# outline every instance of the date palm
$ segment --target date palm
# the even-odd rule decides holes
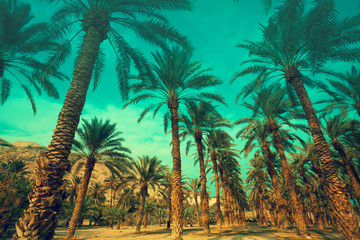
[[[353,191],[354,189],[354,194],[358,202],[360,202],[360,179],[358,174],[354,166],[354,164],[349,158],[346,153],[346,150],[344,144],[348,141],[347,136],[357,130],[359,130],[360,122],[355,120],[348,120],[350,119],[345,120],[339,117],[340,116],[336,116],[328,119],[324,122],[326,122],[325,130],[327,134],[330,139],[330,142],[339,155],[346,169],[346,171],[350,179],[351,184]]]
[[[70,204],[73,204],[75,199],[77,198],[79,191],[80,185],[81,187],[82,177],[78,176],[71,175],[69,179],[67,179],[65,184],[66,190],[67,196],[68,194],[68,199],[70,202]]]
[[[76,199],[74,210],[68,227],[67,238],[72,238],[75,232],[76,225],[80,215],[82,205],[85,198],[90,179],[96,162],[106,155],[114,157],[115,155],[117,160],[103,160],[104,163],[111,171],[116,169],[121,170],[121,159],[125,159],[129,157],[125,154],[131,151],[122,145],[124,139],[120,137],[121,132],[117,131],[115,123],[111,125],[110,120],[103,121],[99,120],[95,117],[90,121],[84,119],[83,124],[77,131],[80,140],[74,140],[74,150],[81,153],[86,159],[84,175],[79,191],[78,197]]]
[[[347,72],[344,74],[338,74],[339,79],[338,81],[332,80],[328,80],[329,85],[330,83],[331,88],[327,87],[326,85],[322,86],[325,91],[331,96],[332,100],[325,100],[321,102],[331,102],[330,106],[326,108],[326,112],[334,108],[340,108],[343,115],[346,119],[348,112],[355,110],[359,117],[360,115],[360,71],[354,66],[352,66],[351,71]]]
[[[182,115],[181,121],[184,125],[183,131],[181,132],[180,137],[186,138],[187,136],[192,135],[196,144],[197,149],[200,168],[200,175],[201,189],[200,193],[201,205],[201,215],[205,233],[210,233],[209,212],[209,197],[206,191],[206,181],[207,183],[206,175],[203,148],[203,136],[207,134],[217,128],[222,127],[230,127],[231,125],[228,120],[224,119],[217,111],[215,107],[209,102],[201,101],[197,104],[195,101],[191,101],[186,104],[186,114]],[[189,140],[187,145],[186,152],[188,152],[190,146],[192,141]]]
[[[358,49],[350,48],[360,41],[356,36],[360,33],[360,18],[357,16],[340,19],[336,11],[333,0],[316,1],[309,9],[305,5],[306,1],[298,0],[285,0],[270,19],[266,26],[262,26],[263,40],[258,42],[247,42],[238,46],[248,50],[251,55],[251,59],[244,62],[252,65],[237,73],[232,80],[248,74],[258,74],[257,78],[245,87],[238,97],[250,94],[256,86],[261,86],[263,82],[270,79],[275,80],[284,79],[289,86],[295,90],[297,96],[291,95],[299,99],[307,119],[309,127],[324,173],[326,181],[325,190],[332,210],[346,239],[354,239],[359,237],[359,228],[354,216],[346,188],[341,182],[336,172],[334,161],[331,156],[331,152],[321,130],[320,125],[311,101],[303,84],[313,87],[320,83],[305,75],[305,71],[330,74],[332,72],[324,68],[326,61],[359,61]]]
[[[189,182],[188,180],[186,183],[188,186],[189,190],[192,194],[192,196],[194,199],[196,207],[196,211],[198,224],[199,228],[201,225],[201,221],[199,209],[198,202],[198,196],[201,184],[200,179],[198,178],[189,178]]]
[[[271,139],[270,138],[271,133],[265,122],[259,120],[253,117],[237,120],[234,124],[238,125],[246,123],[247,125],[241,128],[237,133],[236,138],[241,137],[241,141],[246,141],[242,151],[246,158],[254,149],[259,148],[264,156],[266,156],[266,165],[268,174],[270,177],[273,189],[275,202],[276,219],[274,223],[282,228],[286,228],[289,224],[287,217],[286,205],[286,201],[282,196],[280,190],[276,172],[275,167],[275,162],[276,158],[275,154],[271,151],[270,146]],[[283,131],[282,130],[281,136],[286,134],[288,139],[293,138]]]
[[[127,99],[129,74],[132,63],[140,73],[150,72],[149,65],[142,53],[131,45],[125,35],[128,30],[135,32],[137,36],[157,46],[166,48],[166,42],[176,43],[182,45],[188,46],[186,39],[173,28],[169,26],[167,19],[160,12],[164,10],[190,10],[192,4],[187,0],[150,0],[138,1],[116,0],[90,0],[86,1],[80,0],[46,0],[52,2],[57,2],[61,6],[52,17],[53,23],[43,35],[58,37],[69,33],[71,29],[80,29],[73,35],[72,39],[79,35],[83,34],[81,48],[76,62],[70,87],[65,97],[64,103],[58,118],[56,127],[47,151],[40,157],[37,171],[42,174],[37,175],[38,180],[31,190],[32,201],[37,203],[31,205],[24,215],[25,217],[18,223],[17,238],[23,237],[26,232],[45,239],[52,239],[56,225],[56,216],[61,206],[61,199],[62,193],[61,188],[63,176],[69,165],[68,159],[79,122],[81,113],[84,106],[88,88],[92,77],[94,81],[94,88],[96,88],[104,66],[103,60],[105,53],[99,49],[106,39],[116,53],[116,62],[115,67],[118,79],[118,85],[123,97]],[[51,200],[43,200],[40,196],[52,196]],[[68,49],[69,41],[63,49]],[[45,210],[49,215],[41,214]],[[38,219],[35,225],[32,219]],[[42,216],[39,220],[36,216]],[[64,51],[58,54],[63,55]]]
[[[253,98],[254,104],[244,103],[244,105],[254,113],[252,118],[256,117],[263,120],[273,137],[280,157],[286,188],[288,192],[292,211],[300,235],[309,235],[305,222],[303,209],[296,194],[295,182],[294,177],[290,170],[284,150],[284,145],[280,135],[282,133],[278,130],[286,125],[295,129],[305,129],[301,124],[296,124],[291,121],[296,118],[296,114],[291,114],[292,111],[296,111],[297,106],[285,97],[283,88],[278,85],[272,86],[266,89],[264,88],[255,93]]]
[[[320,229],[323,229],[323,223],[322,219],[323,211],[321,210],[322,206],[319,206],[316,197],[314,188],[315,189],[316,185],[319,185],[319,180],[311,169],[312,169],[311,164],[311,158],[316,157],[315,155],[313,143],[309,141],[302,143],[302,145],[297,147],[297,151],[293,153],[290,153],[291,157],[293,161],[292,166],[294,167],[294,171],[298,173],[299,176],[297,178],[298,180],[302,179],[303,185],[305,186],[306,196],[310,199],[311,211],[313,212],[315,220],[318,225]],[[316,182],[317,184],[313,184]]]
[[[137,191],[139,192],[140,200],[139,213],[137,222],[136,227],[136,231],[139,232],[143,220],[144,214],[144,209],[146,198],[148,195],[148,188],[151,187],[154,191],[160,188],[161,184],[161,180],[165,177],[164,175],[167,168],[163,165],[161,160],[156,157],[151,157],[147,156],[140,156],[137,160],[131,159],[127,166],[127,171],[126,180],[130,189],[129,195]]]
[[[104,187],[106,186],[99,182],[95,182],[91,184],[89,188],[89,196],[94,200],[94,204],[99,205],[104,203],[106,199],[105,195],[107,190],[106,187]],[[70,228],[70,225],[69,226]]]
[[[31,104],[34,115],[36,112],[36,106],[32,91],[34,91],[41,95],[43,89],[48,96],[58,99],[59,97],[57,90],[49,78],[52,77],[62,80],[67,78],[57,71],[57,66],[50,60],[46,62],[42,59],[45,54],[53,54],[49,59],[56,58],[54,51],[62,47],[54,40],[49,38],[43,37],[43,32],[49,25],[45,23],[32,23],[33,15],[32,17],[30,5],[25,3],[21,3],[16,0],[5,0],[0,2],[0,95],[0,104],[2,105],[7,101],[13,87],[14,83],[19,85],[24,91]]]
[[[170,118],[171,123],[173,164],[172,175],[172,189],[171,193],[173,228],[172,227],[172,234],[175,239],[182,239],[183,231],[183,194],[181,190],[181,161],[180,150],[179,127],[179,105],[187,102],[202,99],[211,99],[223,102],[223,98],[216,94],[209,93],[202,91],[204,88],[218,85],[222,82],[214,76],[206,74],[207,69],[201,69],[201,63],[191,61],[192,53],[188,50],[180,48],[176,46],[169,51],[164,51],[163,53],[157,52],[153,54],[156,64],[151,65],[152,73],[147,76],[140,79],[139,83],[133,85],[134,92],[138,94],[124,106],[144,100],[158,100],[158,103],[151,104],[140,114],[139,123],[149,111],[153,110],[155,116],[162,106],[167,106],[170,112],[170,116],[166,113],[164,120],[165,132],[167,132],[167,126]]]
[[[218,159],[222,152],[220,151],[224,151],[229,150],[232,145],[231,141],[233,140],[229,134],[223,130],[219,129],[215,129],[215,130],[209,132],[209,133],[205,138],[205,144],[207,147],[207,149],[210,154],[210,158],[213,165],[214,179],[215,182],[216,200],[215,204],[216,208],[216,214],[217,226],[220,227],[222,226],[222,222],[220,204],[220,189],[219,174],[218,163],[219,159]]]

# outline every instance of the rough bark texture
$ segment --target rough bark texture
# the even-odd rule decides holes
[[[92,76],[92,70],[98,55],[99,47],[103,39],[103,31],[91,26],[83,26],[86,32],[77,64],[75,68],[72,83],[65,97],[65,100],[57,121],[57,125],[46,153],[41,155],[36,168],[34,175],[36,182],[33,186],[28,196],[30,203],[29,208],[24,211],[24,215],[16,225],[15,239],[52,239],[57,222],[57,215],[61,207],[63,178],[64,173],[69,167],[68,157],[70,153],[75,133],[85,101],[88,87]]]
[[[175,240],[182,239],[183,235],[183,224],[184,220],[183,218],[184,214],[183,203],[183,193],[181,187],[181,164],[180,149],[179,132],[179,128],[178,124],[179,120],[178,113],[178,101],[173,101],[168,103],[169,108],[171,113],[172,140],[173,150],[172,148],[173,162],[172,185],[171,199],[172,205],[172,218],[173,222],[172,235]]]
[[[201,219],[199,209],[198,198],[198,194],[196,193],[194,193],[194,197],[193,195],[195,201],[196,207],[196,212],[197,216],[198,226],[201,227]]]
[[[318,209],[316,203],[315,197],[311,190],[311,186],[307,179],[304,168],[302,167],[300,171],[300,173],[303,179],[304,183],[306,187],[306,191],[310,199],[311,205],[311,211],[312,211],[314,215],[315,221],[319,221],[319,218],[320,214]],[[319,227],[323,228],[321,219],[319,224],[319,222],[316,223],[319,225]]]
[[[297,70],[292,72],[286,73],[286,79],[294,89],[300,101],[307,119],[309,127],[321,165],[323,171],[325,182],[324,190],[327,197],[327,201],[337,222],[339,223],[340,228],[346,240],[358,239],[360,238],[359,229],[359,225],[357,221],[351,205],[348,191],[341,182],[337,174],[335,165],[331,155],[331,152],[321,130],[319,122],[309,97],[303,85],[300,72]]]
[[[285,201],[281,195],[280,189],[279,186],[273,161],[274,160],[272,155],[268,144],[264,141],[262,145],[263,150],[266,155],[267,165],[267,170],[271,180],[274,194],[275,196],[275,209],[277,218],[276,225],[282,228],[285,228],[289,226],[289,221],[287,217],[287,212],[286,208]]]
[[[206,176],[204,158],[202,144],[202,135],[201,131],[194,131],[194,136],[197,147],[199,159],[200,171],[200,182],[201,186],[200,191],[201,207],[201,211],[202,223],[204,228],[204,232],[206,233],[210,233],[209,211],[209,198],[207,194],[206,187],[207,179],[206,181]]]
[[[216,199],[216,204],[215,202],[216,210],[216,214],[217,226],[219,229],[222,225],[221,213],[220,202],[220,188],[218,170],[217,161],[216,157],[216,153],[213,151],[211,153],[211,160],[213,164],[214,173],[215,181]]]
[[[297,198],[295,186],[295,181],[293,176],[288,165],[283,147],[276,123],[272,123],[269,127],[272,134],[273,134],[276,144],[277,149],[280,157],[286,188],[289,194],[289,198],[294,219],[299,232],[299,236],[305,236],[309,235],[305,222],[304,215],[304,210],[302,205]]]
[[[77,196],[74,209],[72,215],[71,219],[69,223],[66,239],[70,239],[74,236],[77,224],[78,224],[80,218],[82,206],[84,202],[86,195],[89,183],[93,169],[95,165],[95,159],[87,159],[87,161],[85,165],[85,170],[83,180],[80,187],[78,196]]]
[[[167,229],[170,229],[171,221],[171,204],[172,206],[171,199],[171,188],[170,186],[169,192],[169,196],[167,200],[167,218],[166,225]]]
[[[353,189],[354,195],[358,202],[360,202],[360,180],[358,175],[352,163],[347,157],[347,156],[341,143],[333,143],[334,148],[339,154],[345,167],[350,180],[351,186]]]
[[[136,232],[140,232],[142,222],[144,217],[144,213],[145,199],[146,191],[142,188],[140,191],[140,200],[139,213],[137,221],[136,230]],[[146,221],[144,221],[144,229],[146,225]]]
[[[275,212],[274,210],[271,202],[270,199],[266,185],[263,174],[261,174],[261,179],[264,190],[264,194],[269,207],[269,211],[271,222],[272,225],[276,225],[276,219]]]

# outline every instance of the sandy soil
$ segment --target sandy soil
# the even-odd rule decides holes
[[[206,240],[204,239],[213,240],[265,240],[276,239],[281,240],[302,239],[297,236],[294,229],[290,229],[281,231],[279,229],[266,227],[260,227],[253,223],[251,223],[245,227],[224,227],[219,230],[214,226],[211,227],[211,234],[204,234],[201,228],[193,227],[187,227],[184,231],[184,240]],[[119,230],[114,229],[107,227],[88,227],[86,226],[76,231],[76,239],[96,240],[103,239],[109,240],[116,239],[156,240],[171,239],[171,230],[168,230],[164,227],[154,226],[150,226],[146,229],[141,229],[141,233],[135,233],[135,227],[123,227]],[[310,233],[313,240],[340,240],[344,239],[340,234],[331,229],[327,229],[320,231],[316,228],[311,228]],[[57,228],[55,239],[58,240],[63,239],[66,234],[66,228]]]

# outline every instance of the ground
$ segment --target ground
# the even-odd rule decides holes
[[[222,227],[221,230],[216,229],[216,226],[212,226],[210,235],[203,233],[201,228],[193,227],[187,227],[184,231],[184,240],[266,240],[275,239],[280,240],[303,239],[296,236],[295,229],[290,229],[282,231],[276,228],[262,227],[257,226],[256,223],[250,223],[244,227]],[[168,230],[164,227],[154,226],[150,226],[146,229],[141,229],[141,233],[135,233],[135,227],[122,227],[119,231],[108,227],[88,227],[86,226],[76,231],[76,239],[96,240],[103,239],[109,240],[116,239],[156,240],[171,239],[171,230]],[[329,228],[321,231],[314,227],[315,228],[310,229],[311,239],[314,240],[343,240],[344,238],[337,232]],[[58,240],[64,239],[67,228],[57,228],[56,231],[55,239]]]

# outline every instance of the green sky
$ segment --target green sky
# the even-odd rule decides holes
[[[171,25],[177,28],[180,32],[188,37],[194,48],[194,61],[201,61],[204,68],[212,67],[211,73],[223,80],[224,84],[213,89],[224,95],[227,101],[228,107],[219,107],[220,112],[230,120],[234,121],[247,115],[243,108],[234,104],[235,96],[246,82],[246,78],[229,86],[229,81],[235,72],[241,70],[240,63],[248,58],[247,52],[234,46],[244,40],[258,41],[261,36],[258,23],[266,23],[267,16],[261,4],[261,0],[242,0],[235,4],[232,0],[194,0],[194,8],[192,12],[176,12],[166,13]],[[106,69],[96,92],[89,91],[82,117],[89,119],[95,116],[110,120],[117,123],[118,130],[123,132],[126,140],[124,145],[130,148],[135,156],[146,154],[152,156],[156,155],[167,164],[171,165],[170,135],[164,135],[161,113],[154,120],[150,115],[139,124],[136,122],[143,105],[130,106],[126,110],[121,109],[124,104],[117,89],[117,80],[112,65],[114,56],[107,43],[103,43],[104,52],[108,55],[105,62]],[[53,130],[67,90],[70,84],[69,82],[55,82],[60,92],[60,99],[56,100],[43,96],[36,96],[38,112],[34,117],[30,105],[19,86],[15,86],[9,99],[4,106],[0,106],[0,137],[10,142],[17,141],[32,141],[47,146],[50,141]],[[55,8],[54,4],[44,3],[39,0],[23,0],[31,5],[36,21],[44,21],[48,20]],[[340,13],[345,15],[352,14],[359,10],[359,0],[337,0],[337,6]],[[124,32],[126,37],[147,56],[151,59],[150,54],[155,49],[137,38],[130,32]],[[189,176],[195,177],[199,175],[198,167],[194,168],[193,160],[182,154],[183,164],[183,172]],[[74,56],[67,61],[61,70],[70,76],[73,68]],[[319,98],[316,92],[310,92],[310,96],[313,100]],[[240,164],[246,168],[246,159],[241,159]],[[229,131],[235,136],[236,128]],[[75,43],[73,49],[75,55],[77,42]],[[241,146],[240,140],[235,141]],[[346,69],[349,67],[341,65]]]

